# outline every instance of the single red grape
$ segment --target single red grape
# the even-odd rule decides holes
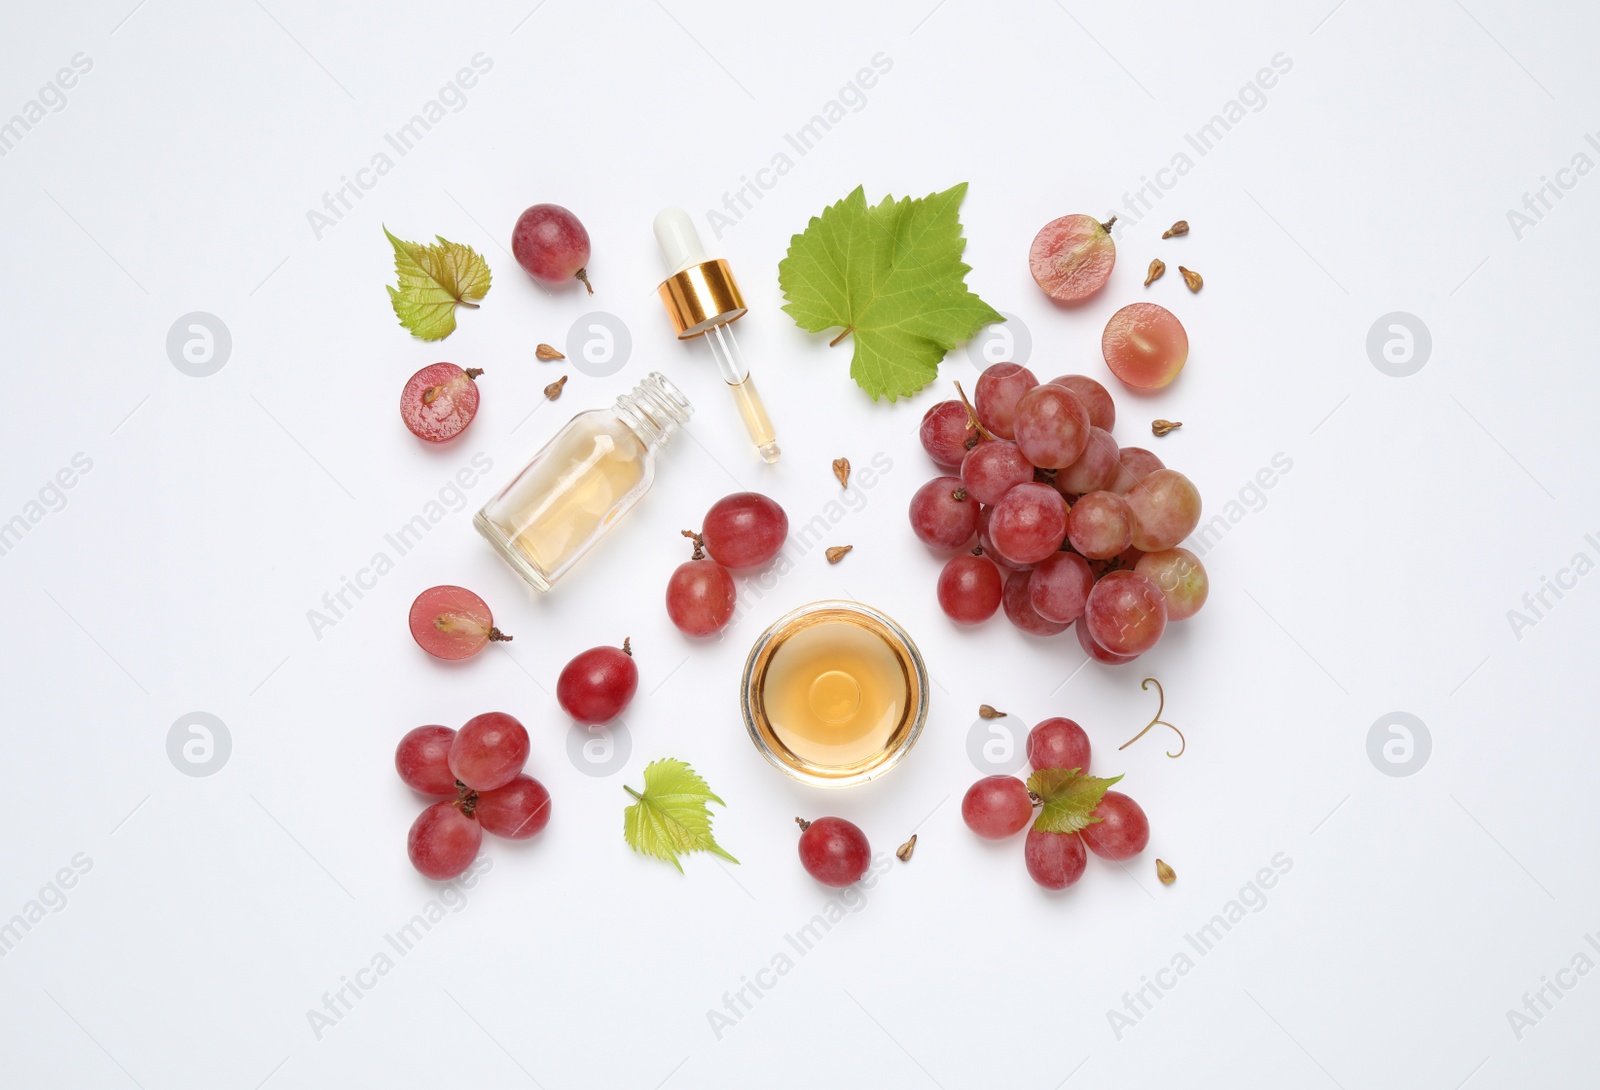
[[[825,817],[809,822],[798,820],[802,829],[798,850],[803,867],[817,882],[838,889],[851,885],[864,875],[870,863],[870,848],[864,833],[853,823],[837,817]]]
[[[986,368],[977,381],[974,392],[974,408],[979,421],[993,434],[1003,439],[1013,439],[1013,418],[1017,402],[1030,389],[1039,384],[1037,378],[1023,365],[1002,361]]]
[[[1153,580],[1134,571],[1121,570],[1108,573],[1096,583],[1088,598],[1083,619],[1094,643],[1116,656],[1135,656],[1148,650],[1156,644],[1164,631],[1167,620],[1165,598]]]
[[[1059,634],[1072,626],[1070,622],[1062,623],[1051,621],[1038,614],[1031,604],[1029,591],[1030,573],[1023,571],[1013,571],[1007,580],[1003,590],[1002,605],[1007,617],[1016,628],[1030,635],[1045,637]]]
[[[1160,469],[1151,473],[1123,495],[1133,516],[1132,545],[1146,552],[1160,551],[1176,546],[1197,527],[1201,512],[1201,498],[1194,484],[1181,473],[1168,469]]]
[[[1195,614],[1207,599],[1209,587],[1208,576],[1198,557],[1188,549],[1175,548],[1143,554],[1135,563],[1134,570],[1152,579],[1161,590],[1166,600],[1169,621],[1183,620]]]
[[[1062,376],[1050,380],[1050,384],[1063,386],[1073,391],[1079,398],[1088,413],[1091,425],[1111,433],[1115,420],[1115,405],[1112,396],[1102,384],[1087,376],[1074,374]]]
[[[576,216],[565,208],[556,204],[542,203],[527,208],[519,217],[513,231],[511,251],[519,264],[533,278],[552,283],[564,283],[573,278],[581,280],[592,296],[593,290],[585,270],[591,256],[589,234]]]
[[[1025,861],[1029,873],[1035,882],[1046,889],[1059,890],[1066,888],[1081,878],[1086,868],[1086,853],[1084,844],[1077,833],[1048,832],[1030,829],[1025,842]]]
[[[403,782],[413,789],[425,794],[455,796],[457,792],[455,777],[449,766],[448,754],[457,731],[444,726],[428,725],[415,728],[405,734],[397,747],[395,757],[396,770]]]
[[[966,407],[958,400],[949,400],[934,405],[925,413],[920,426],[920,441],[930,457],[941,466],[954,469],[959,467],[969,450],[978,445],[980,438],[976,428],[970,424]]]
[[[989,534],[999,554],[1025,564],[1037,564],[1061,548],[1066,536],[1068,508],[1061,495],[1048,485],[1030,482],[1015,486],[995,505],[988,526]]]
[[[473,717],[457,732],[448,755],[449,766],[455,778],[471,789],[479,791],[491,790],[508,782],[520,772],[527,760],[530,748],[528,733],[520,722],[506,713],[490,712]]]
[[[636,693],[639,679],[638,668],[632,656],[630,642],[625,639],[623,647],[598,646],[579,653],[562,670],[558,677],[556,695],[561,707],[573,718],[586,725],[599,725],[610,721],[623,711]]]
[[[964,625],[978,624],[990,618],[1000,607],[1003,591],[1003,582],[1000,570],[988,556],[968,554],[953,556],[941,570],[937,585],[937,596],[941,608],[952,621]]]
[[[539,833],[548,823],[550,816],[550,794],[538,780],[525,774],[519,774],[506,784],[492,790],[479,793],[474,808],[474,814],[484,829],[495,835],[512,839],[527,839]]]
[[[1099,818],[1082,829],[1080,834],[1087,847],[1096,854],[1109,860],[1124,861],[1140,853],[1148,844],[1150,833],[1148,818],[1140,806],[1128,795],[1115,791],[1107,791],[1091,816]]]
[[[1024,781],[1009,775],[992,775],[979,780],[968,789],[961,803],[962,818],[972,831],[984,839],[996,840],[1011,837],[1026,827],[1033,817],[1033,804]]]
[[[666,605],[669,616],[676,627],[689,636],[706,637],[720,631],[731,619],[735,610],[737,594],[734,580],[726,568],[711,559],[693,559],[678,566],[669,579],[666,592]]]
[[[484,372],[479,368],[462,369],[454,363],[440,362],[425,367],[414,374],[405,384],[400,401],[400,411],[406,427],[416,436],[430,442],[442,442],[455,437],[471,423],[479,407],[479,389],[474,380]]]
[[[440,801],[424,809],[410,828],[407,840],[408,855],[415,868],[427,878],[443,881],[459,876],[474,861],[481,846],[482,829],[477,821],[463,813],[458,801]]]
[[[1058,491],[1068,494],[1084,494],[1108,488],[1115,482],[1121,469],[1120,447],[1106,430],[1090,425],[1088,441],[1082,455],[1070,465],[1058,471],[1054,480]]]
[[[782,549],[788,534],[788,519],[783,507],[767,496],[752,491],[727,495],[712,505],[705,517],[701,534],[704,550],[713,560],[727,568],[740,569],[760,566],[772,560]]]
[[[970,494],[983,504],[996,504],[1015,485],[1034,481],[1034,467],[1023,455],[1015,443],[1007,439],[980,444],[969,452],[961,466],[961,479]]]
[[[1127,549],[1132,541],[1133,529],[1133,516],[1123,497],[1108,491],[1095,491],[1082,496],[1068,514],[1068,537],[1074,549],[1085,557],[1092,559],[1107,559],[1115,556]]]
[[[1028,576],[1028,601],[1035,613],[1045,621],[1066,625],[1074,622],[1082,615],[1094,578],[1085,559],[1073,553],[1057,552],[1038,564]]]
[[[1027,741],[1027,752],[1029,763],[1035,770],[1047,768],[1074,769],[1087,773],[1090,762],[1090,741],[1082,727],[1073,720],[1062,717],[1052,717],[1040,722],[1030,731]]]
[[[1074,393],[1065,387],[1047,384],[1031,388],[1018,403],[1014,419],[1016,441],[1024,456],[1036,467],[1047,469],[1066,468],[1081,457],[1088,443],[1091,427],[1086,409]]]
[[[909,506],[909,520],[915,534],[924,544],[937,549],[959,549],[971,540],[977,529],[979,514],[979,505],[961,479],[953,476],[942,476],[927,482],[914,495]]]
[[[1146,449],[1135,447],[1122,447],[1119,453],[1120,468],[1113,484],[1109,490],[1120,495],[1124,495],[1153,472],[1165,468],[1160,458]]]
[[[1077,623],[1074,629],[1079,643],[1085,654],[1102,664],[1111,665],[1120,665],[1134,661],[1138,656],[1122,656],[1113,654],[1095,643],[1090,633],[1087,623]]]

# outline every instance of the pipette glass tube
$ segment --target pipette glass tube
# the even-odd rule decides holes
[[[773,426],[742,355],[732,325],[747,309],[726,260],[706,258],[693,221],[682,209],[665,209],[655,218],[654,231],[671,273],[658,290],[680,340],[704,337],[735,402],[750,438],[764,461],[776,462],[781,455]]]

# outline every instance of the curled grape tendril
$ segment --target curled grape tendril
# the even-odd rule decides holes
[[[1186,751],[1186,740],[1181,730],[1171,723],[1164,721],[1161,717],[1164,711],[1164,691],[1159,681],[1152,677],[1146,677],[1141,684],[1141,689],[1147,691],[1150,685],[1154,684],[1158,692],[1159,702],[1156,714],[1149,723],[1132,738],[1119,747],[1119,751],[1124,750],[1144,736],[1152,728],[1159,725],[1173,730],[1180,740],[1180,749],[1176,752],[1166,752],[1169,758],[1178,758]]]

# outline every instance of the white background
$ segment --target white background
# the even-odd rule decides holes
[[[22,912],[80,852],[93,866],[0,961],[0,1065],[6,1086],[914,1086],[1573,1087],[1590,1070],[1600,977],[1591,972],[1518,1038],[1506,1017],[1600,932],[1592,685],[1599,579],[1583,578],[1518,639],[1506,612],[1596,544],[1593,336],[1597,178],[1585,177],[1519,239],[1506,214],[1582,150],[1597,117],[1592,10],[1497,0],[1252,4],[727,3],[380,4],[125,2],[12,7],[0,52],[0,119],[18,111],[80,51],[94,66],[0,162],[6,245],[0,284],[8,341],[1,521],[19,514],[78,452],[93,465],[4,557],[7,817],[0,839],[0,922]],[[792,232],[850,189],[915,196],[965,180],[970,285],[1029,331],[1034,372],[1106,374],[1096,346],[1106,316],[1135,298],[1167,303],[1187,325],[1193,353],[1178,383],[1147,400],[1118,389],[1119,441],[1152,446],[1221,512],[1279,452],[1293,464],[1208,553],[1210,604],[1132,668],[1084,667],[1074,639],[1028,640],[1003,621],[958,633],[936,611],[934,558],[908,532],[905,501],[932,470],[914,434],[923,410],[977,371],[963,350],[911,404],[872,404],[848,380],[849,349],[802,333],[780,312],[775,270]],[[926,735],[905,764],[879,783],[835,795],[791,784],[760,760],[738,719],[735,684],[748,645],[775,615],[809,600],[849,594],[873,603],[912,630],[938,683]],[[471,530],[470,515],[572,412],[605,403],[657,367],[683,386],[698,408],[645,503],[547,599],[528,591]],[[307,1017],[439,891],[406,863],[404,833],[421,805],[393,775],[392,748],[405,729],[494,709],[523,719],[556,816],[535,843],[485,842],[490,868],[449,915],[318,1038]],[[1016,843],[979,844],[959,821],[974,711],[985,700],[1021,717],[1074,716],[1153,821],[1151,849],[1124,869],[1099,861],[1063,896],[1032,886]],[[812,549],[770,590],[742,582],[744,612],[722,640],[694,645],[666,622],[661,590],[706,506],[738,487],[770,492],[801,525],[838,495],[829,461],[893,462],[827,538],[857,548],[835,568]],[[649,222],[663,204],[683,204],[738,273],[752,310],[739,329],[785,449],[776,468],[758,464],[705,354],[673,341],[652,289],[661,272]],[[830,900],[795,861],[794,814],[848,816],[887,854],[916,827],[921,845],[720,1037],[707,1017]],[[689,759],[726,801],[715,829],[741,866],[693,856],[683,877],[622,843],[623,786],[661,755]],[[380,223],[411,239],[459,239],[487,255],[494,289],[441,345],[398,329],[382,288],[393,268]],[[550,693],[569,655],[628,635],[643,673],[622,768],[596,777],[568,758],[569,726]],[[1125,214],[1111,285],[1080,311],[1055,310],[1030,281],[1024,252],[1040,224],[1068,212]],[[595,296],[536,288],[504,252],[516,214],[538,200],[569,205],[591,231]],[[475,587],[516,642],[461,665],[433,662],[410,641],[404,613],[418,590],[444,581]],[[403,380],[437,358],[485,367],[482,412],[459,441],[426,450],[396,418]],[[480,51],[494,66],[439,125],[318,239],[307,216]],[[319,639],[307,618],[479,453],[494,463],[463,503]],[[1293,864],[1264,901],[1120,1037],[1108,1017],[1280,853]],[[597,308],[628,324],[634,351],[620,374],[573,378],[555,407],[539,391],[563,369],[531,354]],[[1389,378],[1368,359],[1368,328],[1395,310],[1426,323],[1433,353],[1413,377]],[[195,310],[226,323],[233,351],[213,377],[187,377],[168,360],[168,328]],[[1395,710],[1425,722],[1433,753],[1414,776],[1387,776],[1367,755],[1368,728]],[[211,776],[182,775],[166,751],[173,722],[201,710],[225,722],[232,756]],[[807,156],[785,142],[881,52],[893,67]],[[1281,52],[1293,66],[1205,156],[1186,141]],[[704,214],[786,149],[794,167],[714,241]],[[1159,676],[1189,752],[1169,761],[1166,731],[1116,751],[1155,711],[1144,674]],[[1182,152],[1194,166],[1136,223],[1124,196]],[[1146,292],[1141,270],[1159,254],[1173,271]],[[1180,260],[1207,277],[1194,297],[1176,277]],[[1155,415],[1186,421],[1164,440],[1147,433]],[[1155,883],[1156,854],[1178,869],[1176,886]],[[1158,241],[1183,216],[1192,235]]]

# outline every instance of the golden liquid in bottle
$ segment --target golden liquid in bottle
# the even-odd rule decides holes
[[[767,666],[762,692],[763,709],[776,737],[793,755],[811,764],[841,768],[867,762],[883,753],[903,719],[908,701],[908,680],[899,659],[881,636],[857,624],[832,620],[807,627],[786,638]]]
[[[513,547],[543,572],[556,573],[597,535],[613,515],[620,501],[644,481],[644,447],[632,430],[619,421],[612,420],[573,433],[547,454],[537,471],[518,481],[514,495],[507,496],[501,510],[515,511],[516,523],[505,527]]]
[[[776,440],[774,428],[752,379],[748,376],[740,382],[727,384],[750,436],[764,460],[769,463],[776,462],[781,454]]]

